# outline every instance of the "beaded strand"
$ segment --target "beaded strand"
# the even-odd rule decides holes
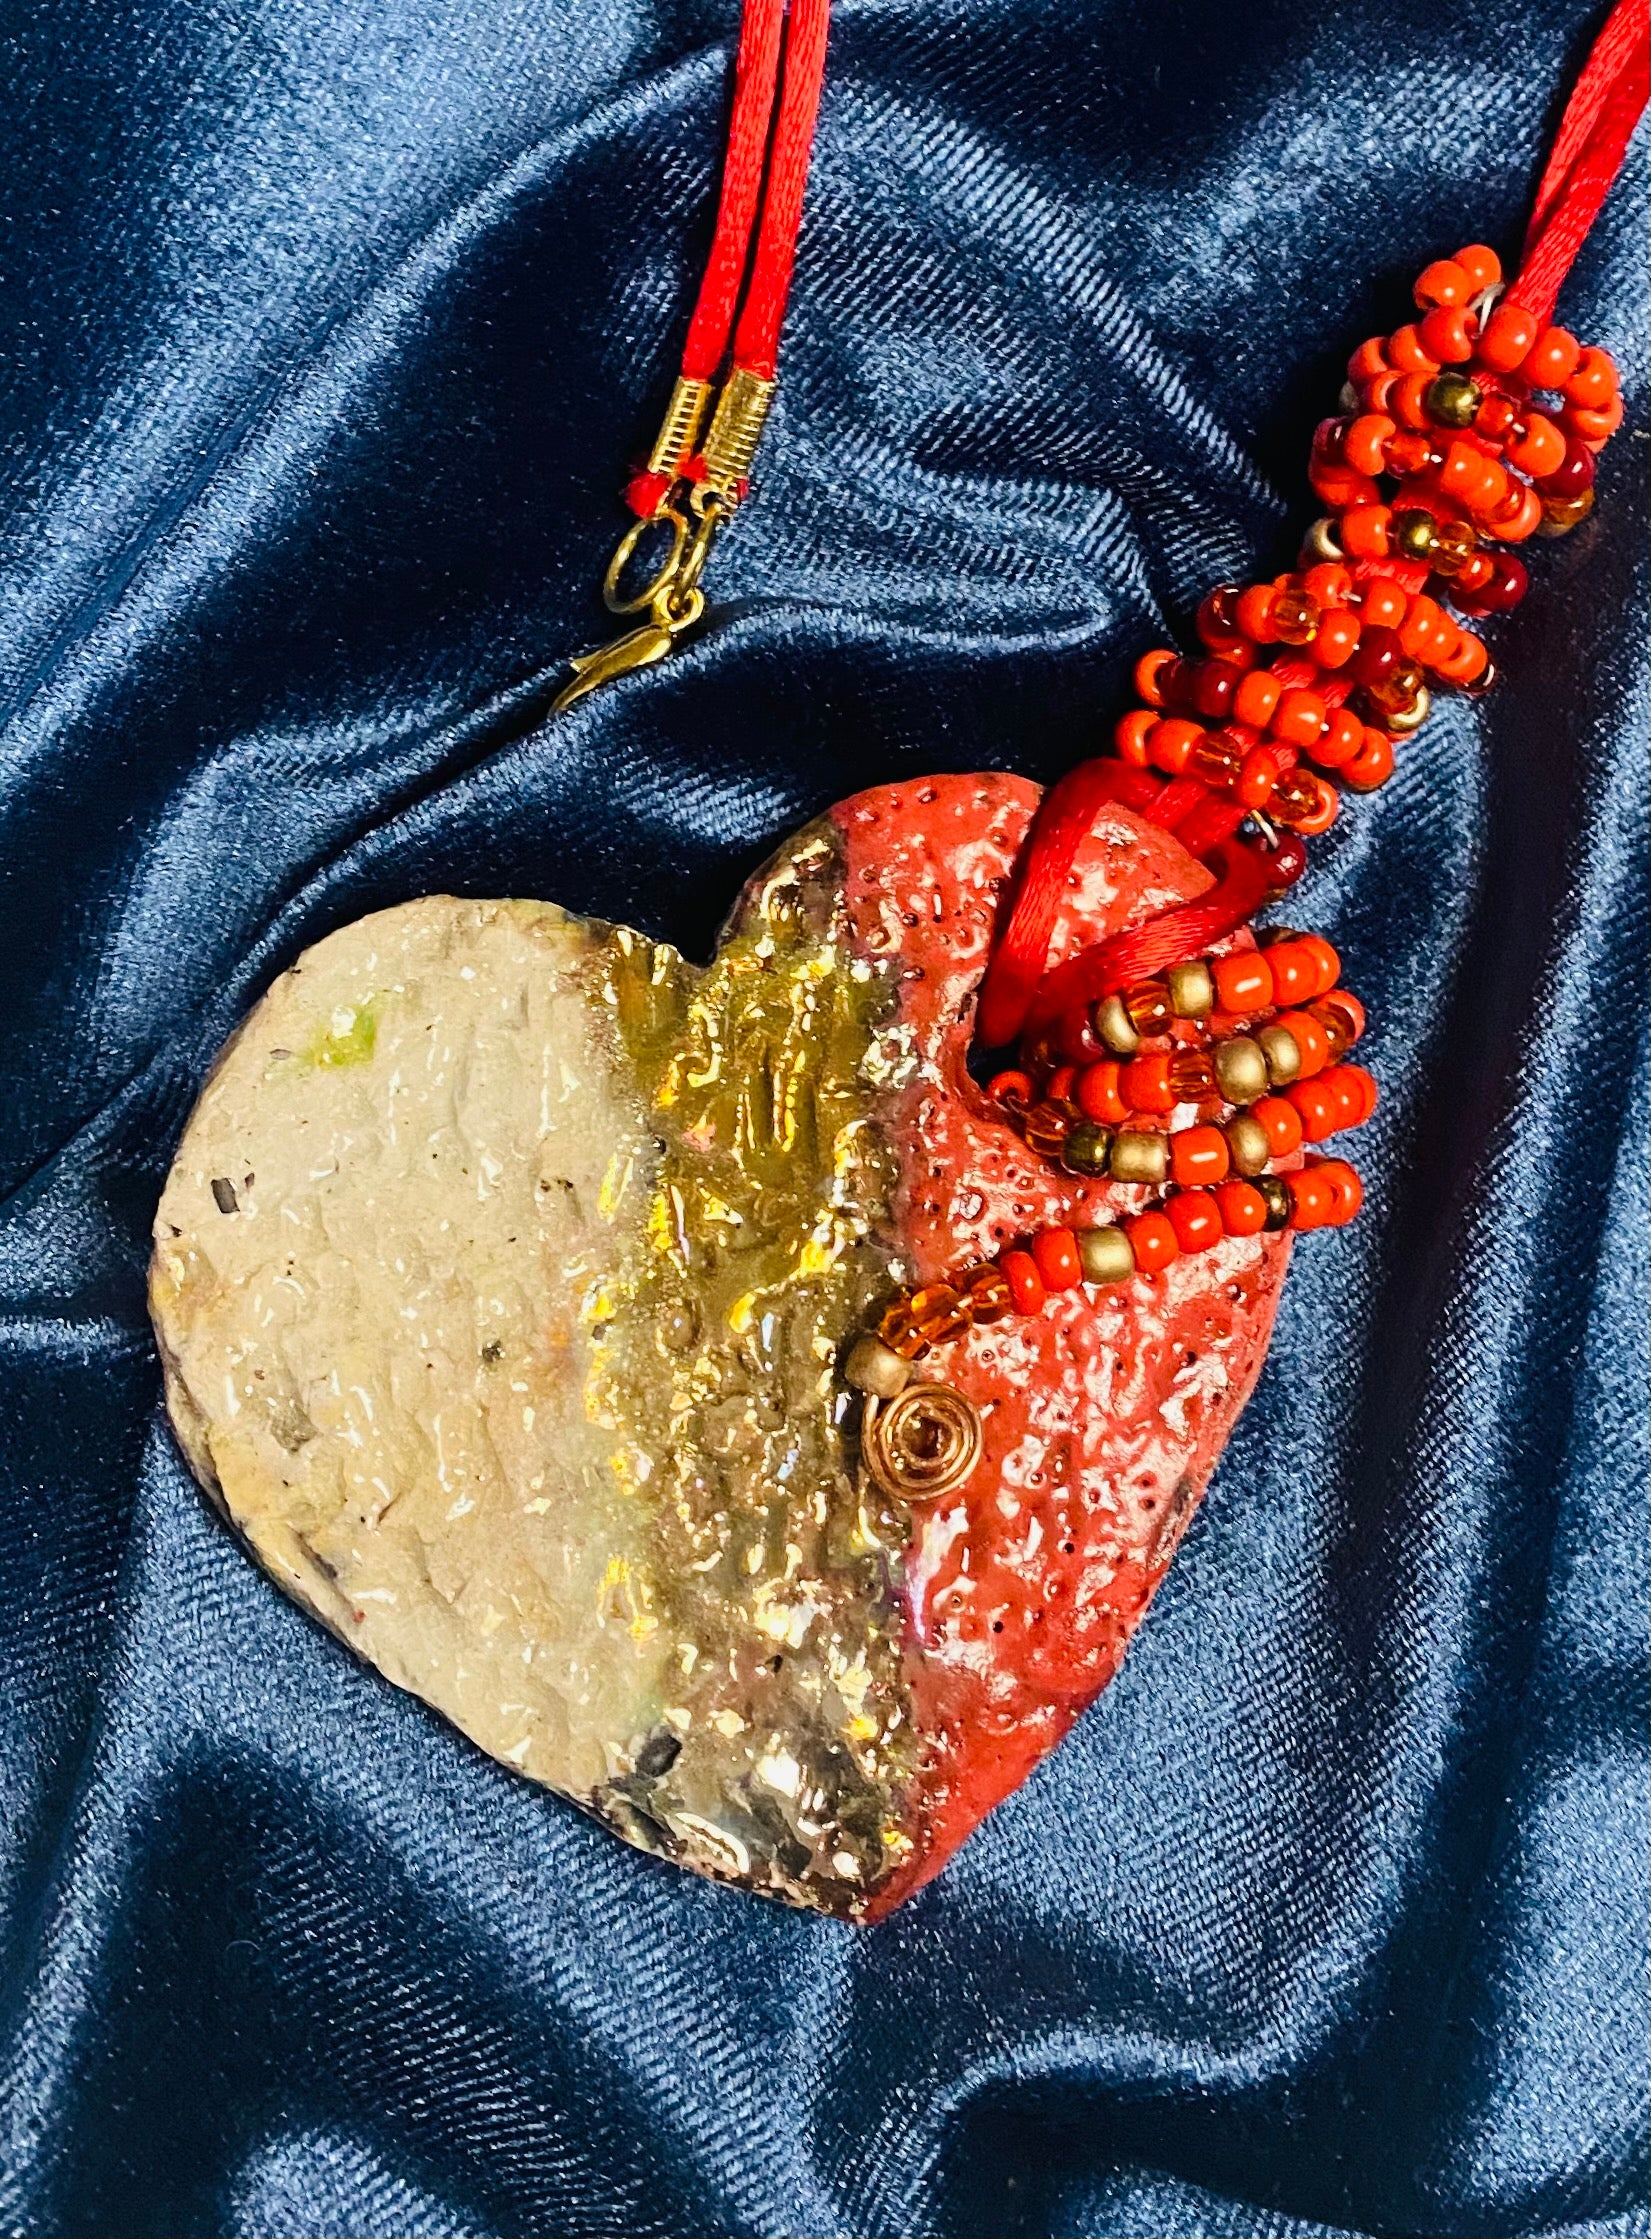
[[[1308,531],[1296,569],[1262,584],[1217,586],[1197,610],[1198,655],[1157,647],[1136,664],[1137,705],[1117,722],[1112,745],[1125,765],[1194,787],[1206,839],[1245,823],[1310,838],[1330,828],[1345,791],[1374,792],[1394,773],[1396,748],[1423,725],[1439,688],[1480,696],[1497,681],[1486,643],[1445,609],[1475,621],[1512,609],[1528,587],[1525,565],[1504,547],[1575,528],[1594,505],[1595,456],[1624,418],[1613,360],[1502,296],[1501,263],[1490,248],[1474,244],[1428,266],[1413,289],[1419,317],[1353,352],[1339,416],[1321,423],[1313,440],[1309,482],[1327,511]],[[1148,1208],[1092,1228],[1049,1227],[954,1277],[903,1291],[847,1353],[846,1378],[878,1405],[898,1397],[924,1353],[972,1328],[1041,1310],[1051,1295],[1148,1276],[1230,1238],[1343,1225],[1359,1210],[1363,1185],[1348,1162],[1311,1153],[1287,1174],[1270,1167],[1369,1119],[1378,1099],[1371,1073],[1345,1059],[1366,1025],[1362,1005],[1339,985],[1339,958],[1320,936],[1271,929],[1257,946],[1188,960],[1040,1027],[990,1083],[989,1095],[1034,1153],[1074,1177],[1164,1190]]]

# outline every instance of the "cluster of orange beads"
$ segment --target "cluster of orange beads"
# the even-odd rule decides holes
[[[1594,455],[1620,423],[1623,410],[1613,361],[1509,302],[1488,308],[1502,275],[1494,252],[1476,245],[1427,267],[1414,291],[1421,318],[1362,345],[1350,362],[1345,416],[1323,422],[1315,435],[1310,481],[1329,512],[1310,529],[1297,570],[1256,586],[1219,586],[1198,610],[1201,659],[1157,648],[1137,665],[1138,706],[1118,723],[1114,744],[1124,760],[1169,777],[1192,776],[1284,828],[1311,837],[1335,820],[1342,788],[1373,791],[1393,772],[1395,744],[1419,728],[1440,685],[1481,693],[1495,680],[1484,643],[1445,608],[1474,620],[1515,606],[1527,586],[1523,563],[1501,547],[1575,527],[1593,505]],[[1555,398],[1548,410],[1531,401],[1537,391]]]
[[[1503,612],[1524,596],[1527,571],[1508,546],[1570,530],[1592,510],[1595,455],[1624,417],[1611,358],[1504,300],[1496,254],[1475,244],[1427,267],[1414,287],[1419,317],[1353,353],[1341,415],[1316,430],[1309,479],[1328,512],[1308,532],[1296,570],[1252,586],[1220,585],[1198,609],[1199,656],[1155,648],[1135,669],[1140,704],[1118,723],[1113,743],[1125,762],[1168,779],[1195,780],[1232,811],[1306,837],[1325,831],[1338,813],[1342,789],[1373,791],[1393,773],[1396,744],[1421,726],[1439,686],[1482,694],[1496,678],[1484,642],[1460,622]],[[850,1380],[886,1396],[930,1346],[1012,1313],[1036,1313],[1053,1292],[1146,1276],[1228,1237],[1342,1224],[1357,1212],[1363,1190],[1351,1165],[1310,1154],[1294,1172],[1268,1170],[1370,1116],[1377,1099],[1371,1074],[1343,1059],[1364,1028],[1363,1007],[1340,987],[1336,953],[1319,936],[1269,932],[1259,948],[1199,958],[1058,1021],[991,1084],[994,1097],[1034,1151],[1077,1178],[1165,1189],[1158,1202],[1102,1227],[1045,1229],[992,1261],[899,1297],[850,1358]]]

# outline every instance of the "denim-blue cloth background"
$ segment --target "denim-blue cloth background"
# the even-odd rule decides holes
[[[1531,597],[1495,634],[1505,682],[1487,705],[1445,704],[1381,797],[1350,805],[1293,913],[1330,931],[1371,1009],[1385,1104],[1365,1140],[1366,1216],[1299,1252],[1267,1374],[1121,1680],[933,1888],[874,1933],[793,1916],[650,1863],[491,1762],[328,1640],[255,1573],[194,1492],[165,1427],[142,1299],[148,1224],[168,1158],[212,1050],[276,967],[348,917],[429,889],[545,895],[705,950],[740,878],[790,826],[855,788],[921,770],[1065,768],[1121,708],[1130,663],[1217,578],[1285,564],[1310,510],[1303,459],[1351,344],[1404,316],[1409,277],[1466,237],[1514,250],[1543,145],[1594,24],[1587,1],[842,0],[777,410],[755,499],[714,560],[715,624],[668,666],[548,723],[561,656],[605,633],[593,588],[620,525],[614,492],[659,412],[711,218],[735,0],[11,0],[4,13],[0,194],[0,1037],[3,1041],[0,1969],[0,2223],[25,2234],[944,2234],[1241,2235],[1645,2234],[1645,138],[1561,306],[1625,366],[1630,411],[1585,530],[1534,548]]]

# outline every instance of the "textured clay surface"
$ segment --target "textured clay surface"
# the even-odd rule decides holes
[[[427,898],[345,927],[278,980],[223,1053],[191,1121],[158,1213],[151,1296],[173,1418],[190,1463],[273,1577],[353,1647],[507,1763],[571,1796],[633,1843],[699,1871],[853,1918],[876,1919],[930,1875],[1110,1678],[1260,1368],[1286,1252],[1278,1240],[1236,1242],[1111,1292],[1066,1294],[1037,1319],[973,1332],[934,1363],[981,1410],[985,1455],[964,1488],[913,1513],[879,1493],[858,1462],[857,1406],[837,1372],[843,1348],[901,1282],[944,1274],[1047,1222],[1127,1209],[1138,1194],[1051,1173],[992,1114],[965,1067],[973,1003],[996,909],[1037,797],[1021,780],[988,776],[923,781],[859,796],[793,839],[747,890],[712,965],[544,904]],[[1119,810],[1102,819],[1074,868],[1061,951],[1200,891],[1206,876],[1173,842]]]

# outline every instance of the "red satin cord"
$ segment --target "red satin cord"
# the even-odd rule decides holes
[[[684,347],[681,371],[685,379],[712,382],[726,359],[749,259],[776,99],[785,0],[746,0],[735,68],[735,90],[714,237]]]
[[[1198,954],[1245,922],[1270,891],[1289,881],[1281,859],[1268,860],[1235,840],[1245,810],[1192,779],[1164,784],[1122,762],[1099,760],[1079,765],[1046,796],[1031,829],[1004,923],[980,991],[977,1034],[984,1047],[1000,1048],[1064,1012]],[[1569,101],[1535,197],[1521,271],[1507,293],[1546,326],[1560,290],[1622,161],[1651,86],[1651,0],[1617,0]],[[1046,975],[1044,968],[1075,858],[1102,805],[1116,802],[1173,831],[1190,853],[1220,869],[1218,887],[1202,899],[1109,939]],[[1415,592],[1426,578],[1426,565],[1381,561],[1379,569]],[[1361,580],[1376,571],[1376,562],[1359,562],[1353,572]],[[1295,842],[1296,869],[1304,857]]]
[[[1230,838],[1216,850],[1222,876],[1207,895],[1094,945],[1041,979],[1026,1016],[1024,1031],[1034,1031],[1061,1016],[1202,953],[1250,919],[1274,889],[1277,874],[1265,855]]]
[[[1632,133],[1651,93],[1651,11],[1646,0],[1617,0],[1588,58],[1565,111],[1536,195],[1519,273],[1507,293],[1544,325],[1551,322],[1558,295],[1610,186],[1621,169]]]
[[[766,380],[774,379],[779,340],[791,283],[824,72],[830,0],[791,0],[785,50],[785,69],[765,199],[748,294],[735,339],[734,364]]]

